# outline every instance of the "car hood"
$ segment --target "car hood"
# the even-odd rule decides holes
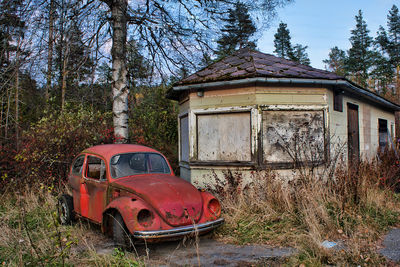
[[[114,184],[121,186],[126,190],[131,192],[137,195],[153,207],[167,223],[173,226],[179,226],[197,223],[200,219],[202,211],[203,201],[200,192],[190,183],[180,178],[171,175],[163,174],[148,174],[144,175],[138,175],[117,179]]]

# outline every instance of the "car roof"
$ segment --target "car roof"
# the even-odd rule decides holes
[[[106,144],[104,145],[100,145],[94,146],[86,149],[81,153],[91,153],[100,155],[106,158],[106,159],[110,159],[113,155],[124,153],[137,152],[150,152],[161,153],[149,147],[148,147],[140,145],[128,144]]]

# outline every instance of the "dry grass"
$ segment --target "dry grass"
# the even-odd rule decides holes
[[[254,173],[253,185],[244,187],[239,173],[227,173],[227,184],[221,183],[216,188],[216,193],[220,195],[223,205],[224,216],[226,223],[216,234],[217,238],[226,242],[244,244],[250,243],[269,244],[275,246],[293,246],[300,252],[288,259],[287,264],[293,266],[303,263],[310,266],[327,265],[375,265],[390,264],[377,251],[382,235],[392,226],[398,225],[400,210],[400,196],[378,183],[383,167],[372,164],[364,164],[355,172],[348,172],[341,168],[336,168],[336,179],[320,179],[315,175],[305,172],[295,181],[286,184],[272,172]],[[131,253],[116,249],[111,253],[99,254],[97,244],[108,242],[98,229],[84,221],[79,221],[72,226],[60,226],[56,219],[56,197],[48,187],[34,190],[27,189],[22,193],[9,192],[0,195],[0,264],[12,266],[30,265],[107,266],[136,266],[144,264],[144,260]],[[320,245],[323,240],[340,241],[345,245],[343,250],[327,250]]]
[[[309,174],[289,183],[282,182],[273,172],[261,173],[256,173],[253,185],[244,187],[240,185],[241,178],[239,173],[227,173],[227,183],[222,182],[216,190],[222,200],[226,225],[217,232],[218,238],[223,241],[242,244],[251,243],[269,244],[276,246],[291,246],[297,248],[299,253],[288,260],[289,265],[304,263],[314,266],[330,264],[341,265],[372,265],[387,264],[386,260],[377,252],[380,240],[385,231],[399,222],[400,206],[400,197],[390,190],[379,187],[379,168],[373,164],[362,164],[358,171],[348,172],[341,169],[336,170],[336,179],[323,180]],[[339,241],[345,246],[343,250],[327,250],[320,245],[324,240]],[[235,185],[228,182],[235,181]]]
[[[118,249],[114,249],[113,253],[97,253],[98,244],[110,241],[100,233],[100,230],[85,221],[79,221],[72,226],[63,226],[58,223],[56,219],[56,205],[57,197],[47,190],[27,190],[23,193],[6,193],[0,196],[0,264],[11,266],[49,266],[142,266],[142,261],[134,253],[126,252]]]

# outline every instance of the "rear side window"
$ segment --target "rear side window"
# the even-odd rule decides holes
[[[82,169],[85,157],[85,155],[82,155],[78,157],[74,162],[72,166],[72,174],[77,175],[81,175],[82,173]]]
[[[106,170],[104,161],[100,158],[93,156],[88,156],[87,161],[87,166],[86,177],[91,178],[97,180],[105,180],[106,178]]]

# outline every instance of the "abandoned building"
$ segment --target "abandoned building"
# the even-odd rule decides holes
[[[200,185],[207,183],[216,175],[220,175],[223,170],[229,169],[242,172],[245,176],[256,169],[276,169],[280,172],[288,171],[300,165],[322,166],[335,154],[339,154],[343,161],[353,164],[363,158],[368,160],[374,158],[378,150],[390,145],[395,129],[395,117],[394,112],[400,110],[400,106],[333,73],[303,65],[271,55],[248,49],[241,49],[234,54],[212,64],[177,83],[169,93],[169,98],[179,101],[179,154],[180,174],[184,179]]]

